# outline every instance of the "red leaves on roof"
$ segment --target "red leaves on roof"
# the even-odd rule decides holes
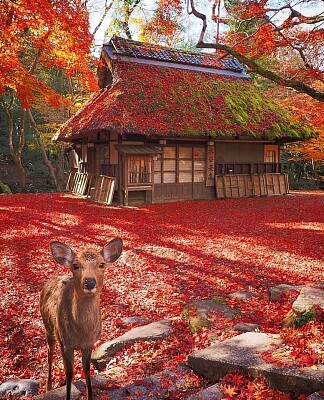
[[[114,69],[114,82],[112,86],[96,94],[89,103],[74,117],[61,128],[58,136],[62,139],[91,131],[106,130],[114,130],[120,133],[131,133],[147,135],[182,136],[232,137],[238,135],[245,135],[271,138],[283,136],[303,137],[309,135],[308,131],[289,119],[287,115],[268,99],[263,98],[255,86],[249,80],[232,78],[213,74],[175,68],[159,67],[151,65],[122,62],[118,61]]]

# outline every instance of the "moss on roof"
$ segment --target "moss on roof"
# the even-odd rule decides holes
[[[309,128],[295,121],[280,107],[270,99],[263,96],[255,85],[249,79],[241,79],[196,71],[119,61],[114,66],[114,80],[112,86],[95,94],[88,104],[62,126],[57,135],[58,140],[68,140],[92,131],[107,130],[114,130],[120,133],[130,133],[148,135],[171,136],[220,137],[229,138],[240,135],[270,139],[278,138],[307,139],[314,135]]]

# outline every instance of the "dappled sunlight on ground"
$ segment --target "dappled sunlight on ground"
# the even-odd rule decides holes
[[[113,237],[120,236],[124,242],[123,256],[108,269],[102,297],[103,331],[101,342],[114,338],[129,329],[122,322],[123,318],[136,315],[152,321],[164,318],[171,318],[177,334],[156,344],[138,344],[117,355],[110,368],[124,367],[121,373],[112,379],[117,386],[142,376],[146,370],[153,373],[180,360],[184,362],[193,349],[202,347],[214,340],[221,340],[232,334],[225,329],[240,321],[257,323],[263,331],[280,332],[283,318],[290,307],[291,299],[285,298],[279,303],[269,303],[269,287],[283,283],[297,285],[323,281],[324,192],[303,192],[284,197],[196,201],[134,207],[104,206],[66,194],[45,194],[0,196],[0,265],[1,277],[0,284],[2,319],[0,330],[0,383],[5,379],[32,377],[40,380],[43,388],[46,372],[46,350],[44,332],[38,308],[39,293],[44,282],[50,276],[69,271],[54,262],[49,247],[51,241],[56,240],[64,242],[77,250],[92,243],[99,249]],[[180,316],[184,307],[189,301],[199,298],[223,297],[238,290],[252,291],[256,296],[246,301],[231,299],[230,304],[241,309],[241,313],[233,320],[216,317],[210,331],[193,334]],[[56,361],[55,378],[56,386],[64,381],[62,366],[59,355]],[[76,364],[77,373],[80,374],[80,363]]]

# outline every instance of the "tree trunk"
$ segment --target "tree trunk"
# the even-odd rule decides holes
[[[26,192],[27,182],[27,175],[24,167],[22,161],[22,154],[25,144],[25,125],[26,111],[21,108],[20,122],[19,133],[19,142],[16,150],[15,147],[13,138],[14,132],[14,119],[12,110],[13,106],[13,94],[10,94],[9,104],[7,105],[2,95],[1,97],[1,101],[5,110],[9,124],[8,139],[10,153],[13,160],[19,176],[20,186],[21,192]]]
[[[55,170],[50,160],[47,155],[45,147],[38,128],[36,123],[31,112],[31,110],[28,110],[28,113],[30,121],[32,125],[37,136],[38,141],[41,153],[45,164],[48,169],[49,172],[53,183],[57,191],[61,191],[62,188],[60,186],[57,179],[56,175]]]

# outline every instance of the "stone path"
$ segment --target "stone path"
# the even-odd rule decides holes
[[[261,358],[261,353],[271,349],[280,342],[277,336],[258,332],[259,328],[256,324],[247,323],[235,324],[232,329],[243,333],[190,355],[188,361],[189,367],[198,373],[204,376],[212,383],[219,381],[228,371],[239,371],[256,376],[263,375],[269,385],[279,390],[305,393],[309,394],[308,400],[324,400],[323,392],[324,388],[324,365],[319,365],[314,368],[305,368],[279,367],[268,363]],[[183,365],[179,365],[173,370],[167,370],[121,388],[107,390],[108,380],[104,375],[98,375],[92,379],[94,389],[100,390],[112,400],[133,400],[158,399],[176,397],[183,400],[217,400],[225,398],[217,384],[194,393],[194,381],[190,382],[191,370]],[[139,341],[160,340],[173,334],[171,322],[164,320],[150,323],[139,317],[129,317],[125,323],[146,324],[131,329],[123,335],[98,347],[93,353],[92,358],[93,363],[99,370],[105,368],[110,358],[118,351],[122,350],[127,344]],[[300,294],[292,306],[292,313],[297,316],[310,309],[315,304],[323,310],[324,306],[324,283],[313,286],[299,287],[283,284],[270,289],[270,301],[279,301],[286,292],[299,290]],[[185,309],[190,327],[198,319],[197,327],[208,326],[209,313],[220,313],[230,319],[236,316],[240,311],[227,306],[226,299],[215,298],[211,299],[196,300],[188,304]],[[58,388],[49,393],[38,395],[38,381],[27,380],[11,380],[0,385],[0,398],[9,397],[10,393],[17,398],[31,395],[37,400],[60,400],[65,398],[65,387]],[[72,388],[72,400],[81,399],[85,386],[84,381],[76,381]],[[255,294],[248,292],[234,292],[229,297],[247,300]]]
[[[106,366],[109,360],[116,352],[121,350],[128,344],[133,343],[137,341],[152,341],[161,340],[167,336],[171,335],[171,326],[170,322],[165,320],[160,321],[151,323],[147,325],[141,326],[134,328],[127,332],[123,335],[111,341],[105,343],[100,346],[93,351],[92,356],[92,362],[95,367],[100,370]]]
[[[261,358],[261,353],[273,349],[275,345],[280,344],[280,340],[272,335],[264,333],[248,332],[231,338],[194,353],[189,356],[188,363],[191,368],[198,373],[206,377],[209,381],[214,382],[218,381],[229,372],[237,372],[248,373],[254,377],[261,375],[265,377],[268,384],[272,387],[285,392],[299,392],[310,394],[316,391],[324,388],[324,365],[316,367],[318,369],[307,368],[279,367],[268,363]]]

